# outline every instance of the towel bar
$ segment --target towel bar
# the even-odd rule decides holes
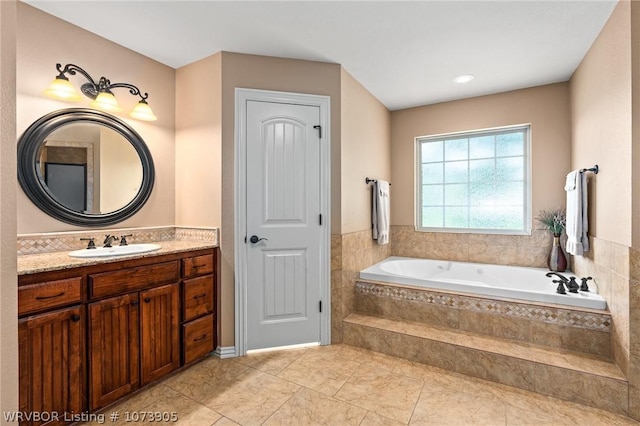
[[[597,164],[593,166],[595,167],[590,168],[586,168],[580,169],[580,172],[593,172],[594,174],[598,174],[599,170],[599,166]]]
[[[365,179],[366,184],[374,183],[378,181],[375,179],[371,179],[367,177]],[[391,183],[388,184],[391,186]]]

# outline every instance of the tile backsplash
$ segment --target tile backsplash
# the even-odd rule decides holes
[[[127,228],[98,230],[94,229],[87,230],[55,233],[29,234],[22,234],[17,236],[17,255],[23,255],[75,250],[85,248],[87,244],[86,240],[81,242],[80,238],[94,238],[97,246],[101,244],[106,234],[121,236],[119,235],[134,234],[126,239],[131,243],[142,243],[175,240],[187,240],[210,241],[218,244],[218,228],[179,227],[169,226],[167,227]]]

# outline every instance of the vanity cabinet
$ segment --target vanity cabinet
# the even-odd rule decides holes
[[[132,293],[89,304],[89,381],[90,409],[93,410],[106,405],[135,390],[139,387],[139,322],[138,293]]]
[[[76,306],[19,319],[19,411],[43,413],[81,412],[83,408],[84,358],[84,306]],[[44,423],[27,421],[20,423],[25,425],[38,424],[63,424],[60,422],[52,421]]]
[[[18,324],[19,350],[19,411],[44,413],[57,412],[80,412],[83,408],[85,352],[85,308],[81,304],[82,300],[81,291],[83,279],[80,275],[60,279],[48,280],[21,286],[18,291],[18,311],[20,318]],[[52,419],[44,424],[62,424]],[[40,422],[26,421],[22,424],[40,424]]]
[[[20,409],[26,412],[93,412],[115,402],[122,397],[212,352],[216,348],[215,304],[217,248],[197,250],[139,258],[19,276],[19,293]]]
[[[93,274],[88,277],[89,300],[94,300],[103,297],[124,294],[89,303],[89,360],[90,374],[89,378],[90,410],[98,409],[143,386],[171,372],[180,366],[179,333],[179,261],[176,260]]]
[[[200,256],[187,258],[182,260],[182,274],[183,278],[182,289],[182,356],[183,364],[188,364],[211,352],[215,347],[216,336],[215,331],[216,320],[214,311],[215,303],[215,260],[213,255]]]

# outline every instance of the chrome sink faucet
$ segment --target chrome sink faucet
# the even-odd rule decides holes
[[[103,244],[105,248],[109,248],[112,247],[112,243],[118,239],[118,237],[107,234]]]

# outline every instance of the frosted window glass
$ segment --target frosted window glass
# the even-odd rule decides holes
[[[473,160],[469,161],[469,180],[472,182],[492,182],[495,178],[495,159],[488,159],[486,160]]]
[[[418,139],[418,169],[420,173],[417,186],[418,228],[433,228],[447,230],[454,228],[468,230],[472,232],[521,233],[529,230],[531,217],[529,199],[530,185],[528,167],[529,126],[522,126],[509,129],[505,128],[429,138]]]
[[[444,211],[445,213],[445,218],[444,220],[446,228],[468,228],[468,207],[445,207]]]
[[[468,161],[456,161],[454,162],[448,162],[444,163],[444,169],[445,183],[459,183],[468,181]]]
[[[443,183],[443,163],[432,163],[428,164],[422,164],[422,183],[427,184],[434,184]]]
[[[493,182],[489,183],[470,183],[469,188],[469,204],[477,206],[487,206],[485,205],[494,206],[495,204],[495,196],[494,186]]]
[[[444,223],[444,216],[442,207],[423,207],[422,212],[422,220],[423,226],[428,227],[443,227]]]
[[[496,209],[494,206],[488,206],[484,207],[470,207],[470,227],[475,228],[481,228],[496,229],[496,219],[495,221],[496,213],[495,215]]]
[[[449,140],[445,141],[445,161],[464,160],[468,159],[468,139],[463,139]]]
[[[424,206],[442,206],[443,204],[444,189],[443,185],[423,185],[422,204]]]
[[[495,195],[496,205],[503,206],[523,205],[523,182],[501,182],[496,184]]]
[[[502,180],[508,180],[512,181],[519,180],[523,180],[524,176],[523,159],[522,157],[510,157],[508,158],[500,158],[496,159],[496,171],[497,179]]]
[[[475,228],[504,229],[517,229],[523,226],[523,219],[522,208],[518,207],[470,207],[470,227]]]
[[[524,153],[524,134],[520,132],[514,133],[499,135],[496,136],[496,156],[522,156]]]
[[[424,163],[438,161],[443,161],[443,141],[436,141],[434,142],[422,143],[421,150],[421,162]]]
[[[491,158],[495,157],[495,136],[488,136],[475,138],[470,139],[469,146],[469,159],[487,158]]]
[[[452,184],[444,186],[445,200],[445,205],[450,206],[464,206],[468,205],[468,184]]]

